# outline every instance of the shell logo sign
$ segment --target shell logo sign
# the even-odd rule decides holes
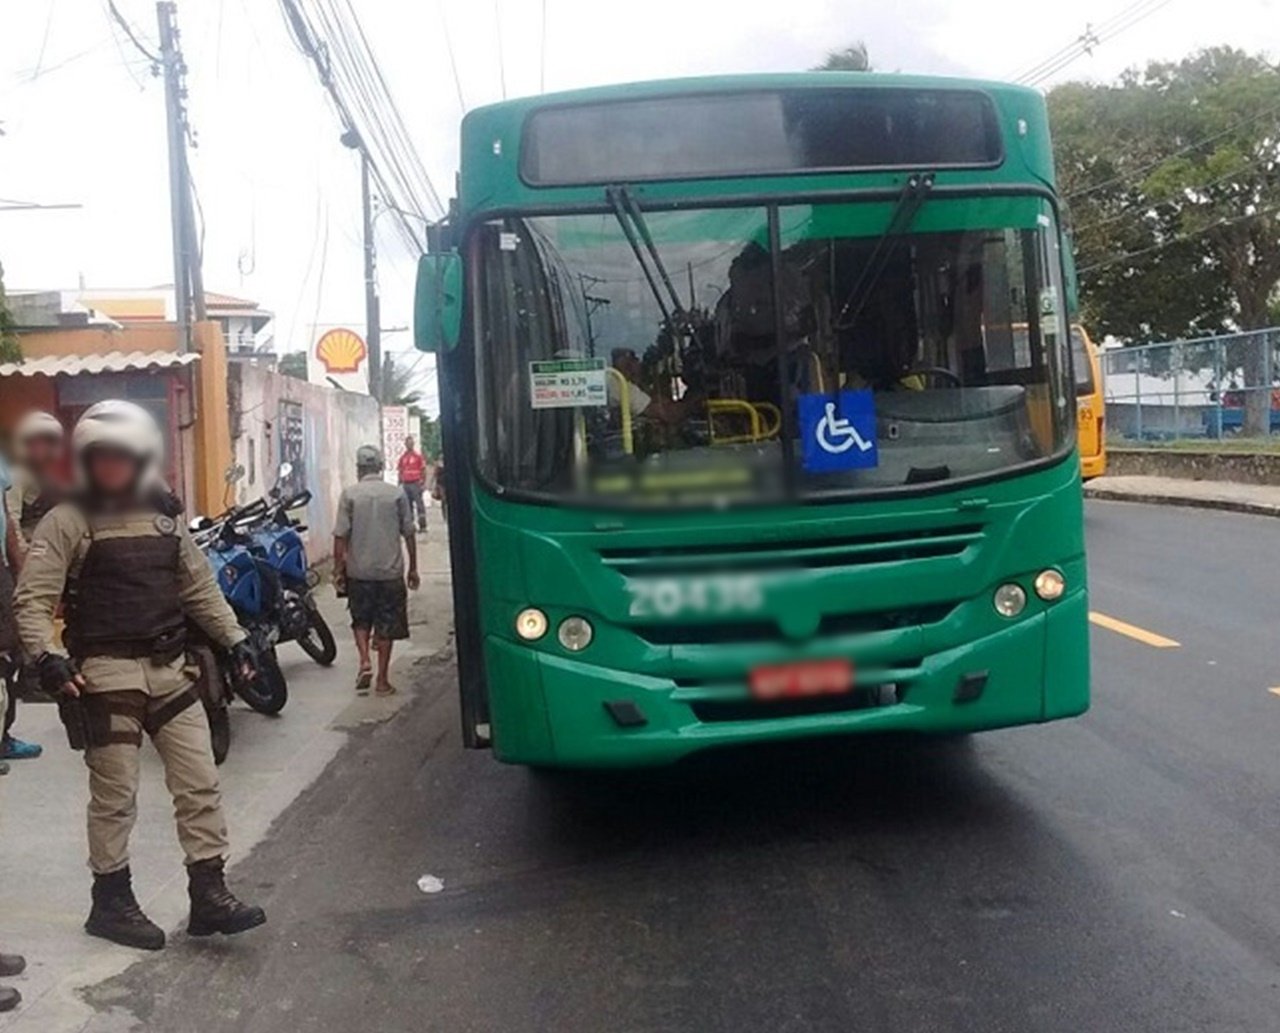
[[[338,328],[326,332],[317,343],[315,353],[327,373],[332,374],[355,373],[367,356],[367,346],[361,336],[350,329]]]

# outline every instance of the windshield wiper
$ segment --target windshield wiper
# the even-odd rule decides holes
[[[606,187],[605,195],[640,265],[650,289],[663,315],[666,324],[675,329],[677,316],[682,324],[688,322],[687,313],[658,252],[644,216],[627,186]],[[659,277],[666,290],[665,297],[658,281]],[[652,263],[652,270],[646,258],[646,252]]]
[[[848,330],[854,326],[874,287],[890,261],[898,241],[908,230],[932,189],[934,181],[934,173],[918,173],[908,176],[891,215],[890,221],[876,243],[845,303],[834,320],[833,327],[837,330]],[[845,317],[852,308],[852,313],[846,322]]]

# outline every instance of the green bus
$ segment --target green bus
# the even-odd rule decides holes
[[[555,768],[663,764],[710,747],[882,731],[956,734],[1080,715],[1089,704],[1086,572],[1069,327],[1068,271],[1043,97],[1031,89],[973,80],[826,72],[664,81],[546,95],[478,108],[463,119],[458,197],[419,264],[414,332],[419,349],[438,352],[464,742],[510,762]]]

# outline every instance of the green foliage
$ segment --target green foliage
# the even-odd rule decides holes
[[[399,362],[393,353],[384,353],[381,364],[381,382],[377,390],[373,392],[378,401],[384,404],[412,406],[420,400],[420,392],[412,387],[414,364]]]
[[[873,70],[870,63],[868,50],[865,42],[860,40],[849,46],[829,52],[823,62],[812,69],[814,71],[847,71],[868,72]]]
[[[439,420],[433,418],[415,406],[410,409],[412,414],[419,416],[421,422],[420,451],[429,458],[437,459],[442,455],[441,432]]]
[[[6,303],[4,284],[3,266],[0,264],[0,362],[21,362],[23,358],[15,328],[14,321]]]
[[[1128,72],[1114,86],[1068,82],[1048,94],[1060,189],[1066,200],[1079,268],[1083,318],[1098,335],[1112,334],[1137,342],[1199,335],[1225,329],[1253,329],[1275,322],[1280,271],[1280,73],[1264,58],[1223,46],[1202,51],[1177,62],[1159,62]]]
[[[277,369],[279,373],[306,381],[308,377],[307,352],[303,351],[294,351],[283,355],[278,359]]]

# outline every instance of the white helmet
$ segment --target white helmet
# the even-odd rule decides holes
[[[72,449],[77,473],[82,479],[85,475],[84,460],[88,451],[99,446],[127,453],[137,459],[140,467],[139,489],[148,489],[160,483],[164,448],[164,439],[160,427],[150,413],[140,405],[124,400],[106,400],[90,406],[77,422],[72,435]]]
[[[20,462],[26,461],[28,444],[34,439],[42,437],[51,438],[61,443],[65,435],[64,429],[60,421],[52,414],[39,410],[34,410],[27,413],[17,424],[13,436],[15,458]]]

